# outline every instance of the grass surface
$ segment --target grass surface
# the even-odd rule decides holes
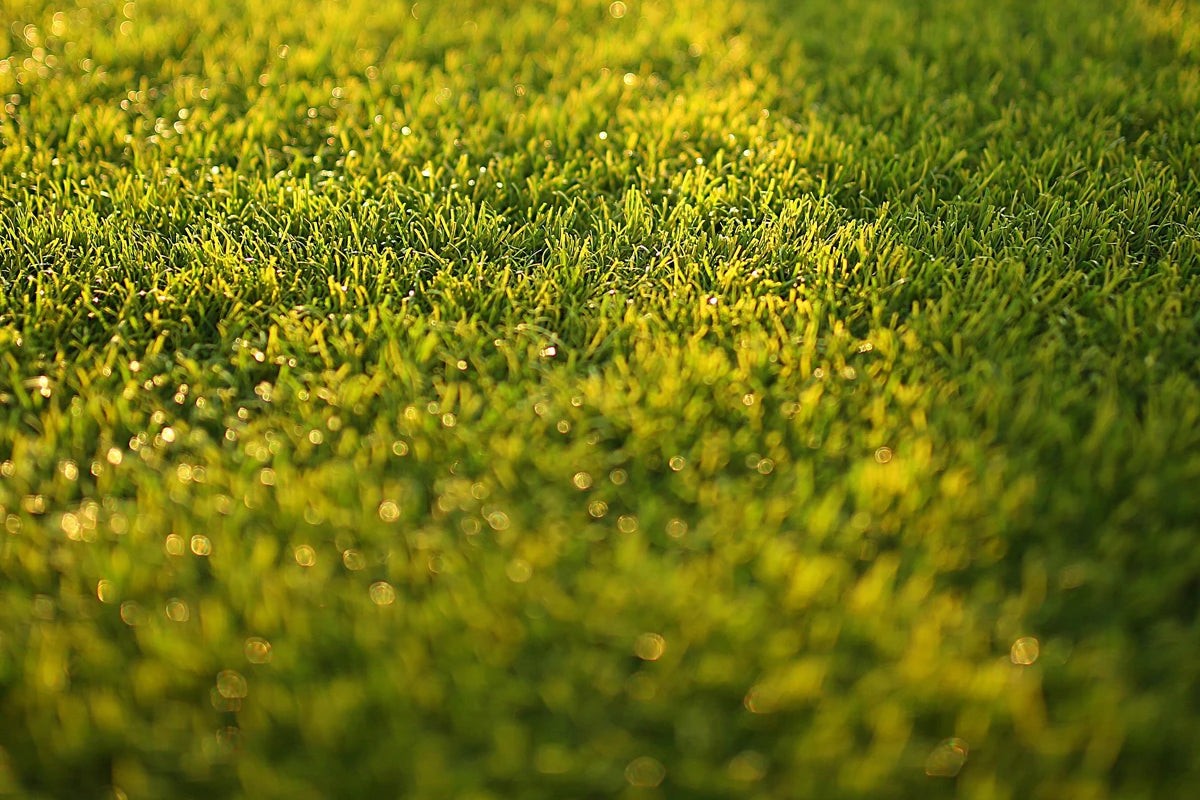
[[[220,0],[49,3],[1,0],[0,96],[0,795],[27,798],[601,798],[1193,798],[1200,790],[1200,177],[1200,8],[1171,0],[967,0],[459,2]]]

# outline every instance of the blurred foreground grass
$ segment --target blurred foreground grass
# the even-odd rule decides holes
[[[1200,791],[1200,369],[1200,16],[1194,3],[1165,0],[896,0],[680,2],[137,2],[0,3],[0,312],[0,795],[17,797],[804,798],[1192,798]]]

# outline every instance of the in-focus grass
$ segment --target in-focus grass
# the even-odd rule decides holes
[[[510,2],[0,0],[0,795],[17,797],[560,798],[1192,798],[1200,789],[1200,81],[1200,9],[1187,0],[805,0]]]

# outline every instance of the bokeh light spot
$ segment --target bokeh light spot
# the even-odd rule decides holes
[[[766,757],[755,751],[746,750],[738,754],[729,762],[728,769],[729,777],[733,780],[745,783],[760,781],[766,774],[768,765]]]
[[[117,595],[115,584],[111,580],[101,579],[97,585],[97,597],[103,603],[111,603],[115,602]]]
[[[967,744],[962,738],[952,737],[942,741],[932,750],[925,762],[925,773],[930,776],[937,777],[952,777],[957,776],[967,761],[969,749]]]
[[[659,786],[666,777],[666,768],[657,760],[648,756],[642,756],[630,761],[625,770],[625,778],[631,786],[642,788],[653,788]]]
[[[1015,641],[1011,648],[1010,657],[1012,663],[1019,665],[1031,665],[1037,661],[1040,653],[1040,644],[1037,638],[1031,637],[1022,637]]]
[[[120,617],[125,624],[132,627],[141,623],[142,619],[141,607],[135,601],[124,601],[120,607]]]
[[[343,554],[343,564],[345,568],[351,571],[358,571],[363,569],[366,565],[366,559],[359,551],[352,549],[347,549]]]
[[[665,651],[665,639],[660,634],[648,632],[643,634],[638,637],[635,643],[634,652],[637,657],[646,661],[656,661],[661,658]]]
[[[227,669],[218,673],[216,687],[221,697],[229,699],[240,699],[246,697],[248,693],[248,684],[245,678],[235,670]]]
[[[398,505],[394,501],[386,500],[380,504],[379,511],[379,515],[382,520],[389,523],[396,521],[400,514]]]
[[[166,615],[172,622],[182,623],[187,621],[190,617],[190,610],[188,604],[183,600],[179,598],[171,598],[166,605]]]
[[[244,645],[244,653],[248,661],[253,664],[264,664],[269,663],[272,657],[272,646],[268,640],[262,637],[254,636],[246,639]]]
[[[523,559],[517,558],[509,562],[506,568],[506,574],[510,581],[517,583],[525,583],[532,577],[533,569],[531,565]]]
[[[369,591],[370,598],[374,604],[379,606],[390,605],[395,602],[395,591],[392,585],[385,581],[378,581],[371,584]]]

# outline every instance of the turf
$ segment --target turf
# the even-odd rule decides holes
[[[0,1],[0,258],[0,795],[21,798],[731,798],[1193,798],[1200,790],[1200,106],[1200,6],[1177,0],[840,0],[397,2],[386,0],[84,0],[71,4]]]

